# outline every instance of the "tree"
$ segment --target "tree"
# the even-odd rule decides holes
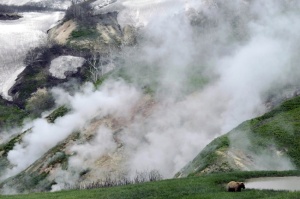
[[[92,54],[92,56],[91,57],[87,59],[88,66],[89,68],[88,70],[90,74],[91,80],[94,82],[92,83],[96,83],[100,76],[100,71],[102,70],[101,65],[103,64],[98,62],[100,62],[100,54],[96,52],[97,53]]]
[[[108,49],[108,53],[104,54],[99,54],[101,53],[97,51],[93,52],[91,56],[87,59],[87,63],[89,68],[88,70],[90,74],[91,80],[95,83],[98,81],[101,76],[102,76],[109,70],[108,67],[113,67],[113,60],[111,47],[109,45]]]
[[[71,0],[71,5],[67,10],[65,16],[66,19],[74,19],[79,22],[81,21],[85,21],[87,15],[89,15],[89,4],[86,3],[81,0]]]

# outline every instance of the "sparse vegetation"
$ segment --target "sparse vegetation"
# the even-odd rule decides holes
[[[54,166],[56,164],[63,164],[68,161],[68,155],[67,155],[63,152],[58,152],[56,153],[50,158],[46,164],[46,165],[51,166],[51,165]]]
[[[20,134],[14,137],[9,141],[8,142],[1,145],[0,146],[0,151],[4,151],[3,152],[2,156],[6,157],[9,151],[12,150],[16,143],[20,141],[22,137],[22,135],[24,135],[24,133],[22,134]]]

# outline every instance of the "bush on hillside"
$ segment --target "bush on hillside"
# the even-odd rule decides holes
[[[46,91],[48,90],[44,89],[39,89],[36,93],[32,94],[32,97],[28,99],[26,104],[25,109],[31,115],[34,117],[36,117],[40,116],[42,112],[51,108],[54,106],[55,102],[51,94]]]

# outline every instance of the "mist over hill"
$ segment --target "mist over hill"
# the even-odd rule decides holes
[[[89,56],[61,48],[60,53],[49,56],[53,61],[63,54],[82,57],[74,60],[86,60],[86,65],[79,66],[84,72],[79,75],[98,72],[103,76],[92,83],[92,76],[87,76],[87,82],[77,85],[70,81],[63,85],[47,88],[54,98],[55,106],[41,115],[46,116],[58,107],[66,106],[69,111],[50,123],[46,117],[41,117],[24,123],[22,132],[26,131],[3,156],[8,166],[2,176],[3,181],[15,175],[21,179],[37,173],[43,173],[51,190],[58,190],[83,182],[94,182],[109,175],[131,177],[138,171],[158,170],[166,178],[171,178],[215,138],[226,133],[244,121],[264,114],[284,100],[298,94],[300,80],[298,66],[299,33],[300,28],[299,13],[300,2],[291,0],[280,1],[276,0],[233,0],[229,2],[220,0],[134,1],[124,0],[122,1],[90,1],[74,6],[71,15],[77,19],[69,19],[56,26],[55,33],[66,32],[68,27],[74,27],[63,45],[71,48],[89,51]],[[131,43],[125,40],[126,31],[133,32],[134,38]],[[44,74],[51,76],[47,70],[52,64],[42,64]],[[89,8],[88,15],[76,11]],[[87,25],[83,22],[90,19],[96,23]],[[71,74],[61,69],[65,78]],[[11,186],[9,180],[4,182],[7,186]],[[96,66],[96,71],[92,71],[92,66]],[[104,67],[110,72],[105,74]],[[291,162],[287,156],[286,161]]]

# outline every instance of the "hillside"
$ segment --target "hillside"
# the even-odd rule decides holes
[[[214,140],[208,145],[184,168],[177,174],[177,177],[202,175],[212,173],[226,172],[240,170],[244,171],[255,170],[280,170],[299,169],[300,167],[299,149],[300,145],[300,128],[300,97],[296,97],[286,101],[271,111],[259,117],[244,122],[228,133]]]

